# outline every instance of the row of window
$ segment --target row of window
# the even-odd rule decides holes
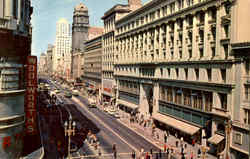
[[[102,78],[107,79],[113,79],[113,73],[111,72],[103,72],[102,74]]]
[[[211,112],[213,103],[213,93],[204,91],[194,90],[189,89],[172,87],[168,86],[160,86],[160,98],[158,99],[168,102],[183,105],[197,109],[209,112]],[[227,94],[219,93],[220,103],[221,103],[220,108],[226,110],[227,110]]]
[[[155,11],[151,11],[151,12],[145,15],[139,17],[135,20],[117,29],[118,33],[119,34],[129,30],[151,22],[160,18],[164,17],[168,15],[170,15],[186,7],[189,7],[194,4],[194,1],[192,0],[178,0],[176,1],[165,5]],[[217,16],[215,15],[217,14],[213,14],[213,17]],[[204,19],[204,16],[200,16],[200,17]],[[199,1],[200,2],[203,0]]]
[[[169,78],[173,79],[174,78],[179,79],[182,73],[182,78],[183,80],[183,75],[185,80],[190,80],[188,79],[191,77],[192,69],[190,68],[160,68],[160,77],[163,78]],[[153,68],[140,68],[138,71],[138,68],[129,67],[125,67],[119,66],[120,67],[116,67],[115,70],[118,74],[121,74],[123,72],[127,72],[128,74],[135,75],[139,73],[141,75],[146,76],[155,77],[155,69]],[[223,83],[226,83],[227,81],[227,69],[220,69],[219,74],[220,72],[219,76],[220,76]],[[205,70],[206,72],[208,82],[211,82],[212,80],[212,70],[213,69],[209,68]],[[193,70],[193,72],[194,70],[195,80],[200,80],[200,71],[202,71],[198,68],[194,68]],[[189,78],[189,73],[190,75],[190,77]],[[184,76],[183,74],[184,72]]]

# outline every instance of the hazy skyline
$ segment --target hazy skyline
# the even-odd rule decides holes
[[[127,4],[127,0],[105,0],[105,4],[99,2],[104,2],[104,0],[56,0],[52,1],[48,0],[32,0],[32,6],[34,7],[34,11],[32,15],[32,25],[33,29],[32,42],[32,55],[37,55],[39,58],[41,53],[46,52],[48,44],[54,44],[55,40],[56,28],[56,23],[60,18],[64,18],[68,20],[68,22],[72,25],[73,19],[72,21],[73,15],[74,7],[81,2],[88,8],[89,12],[90,26],[103,26],[103,22],[101,19],[105,12],[117,4]],[[142,0],[143,4],[149,0]]]

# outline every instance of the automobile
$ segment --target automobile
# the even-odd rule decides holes
[[[115,118],[120,118],[120,116],[118,112],[114,112],[116,113],[113,115]]]
[[[72,95],[77,96],[79,96],[79,91],[75,89],[73,90],[72,91]]]
[[[93,98],[89,98],[88,100],[89,104],[88,103],[89,108],[96,108],[96,102]]]
[[[108,112],[108,107],[104,107],[103,111],[104,109],[104,112]]]
[[[72,93],[71,93],[67,91],[65,91],[64,94],[65,97],[70,98],[72,97]]]
[[[113,116],[114,116],[115,113],[116,115],[116,110],[112,107],[111,106],[108,110],[108,113]]]
[[[58,93],[59,95],[60,91],[59,89],[55,89],[54,91],[57,95]]]

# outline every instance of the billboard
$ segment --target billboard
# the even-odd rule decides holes
[[[25,104],[25,108],[26,120],[25,124],[26,128],[26,134],[33,135],[37,133],[37,127],[36,123],[37,115],[36,109],[37,101],[37,57],[35,56],[29,56],[27,57],[26,66],[26,87]]]

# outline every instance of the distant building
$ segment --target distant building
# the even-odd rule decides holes
[[[84,61],[83,54],[84,56],[85,43],[87,40],[92,39],[103,34],[103,27],[90,27],[89,24],[88,8],[82,3],[81,3],[75,7],[74,11],[72,29],[72,67],[71,71],[72,77],[73,80],[80,79],[80,77],[83,73],[82,67]]]
[[[53,62],[55,71],[54,73],[58,74],[59,76],[63,78],[67,78],[67,73],[68,75],[71,68],[71,38],[70,25],[66,19],[62,18],[57,22],[56,27],[56,33],[55,52],[55,57]]]
[[[83,59],[84,57],[84,65],[82,65],[83,71],[83,75],[82,73],[81,77],[83,80],[86,89],[88,89],[89,93],[90,93],[96,96],[96,97],[100,97],[99,95],[101,87],[102,75],[102,61],[101,63],[102,57],[102,36],[99,36],[85,42],[85,49]]]
[[[48,69],[47,66],[47,57],[45,53],[41,53],[39,60],[38,67],[38,73],[42,75],[48,74],[47,73],[48,71],[46,70]]]
[[[23,135],[25,135],[25,110],[24,105],[26,89],[25,64],[26,64],[27,56],[31,55],[31,38],[32,30],[30,22],[31,15],[33,11],[30,0],[24,0],[20,1],[14,0],[1,0],[0,3],[0,111],[0,158],[3,159],[20,158],[22,153],[23,147]]]
[[[73,16],[72,33],[72,53],[71,51],[72,56],[72,60],[71,67],[72,65],[71,73],[72,79],[75,79],[80,77],[81,71],[82,52],[84,51],[84,44],[88,39],[89,20],[88,9],[83,3],[81,3],[75,7],[74,10]]]
[[[47,71],[48,75],[52,75],[53,69],[52,70],[53,62],[53,52],[54,46],[51,44],[48,45],[46,56],[47,58],[47,63],[46,68],[47,66]]]

